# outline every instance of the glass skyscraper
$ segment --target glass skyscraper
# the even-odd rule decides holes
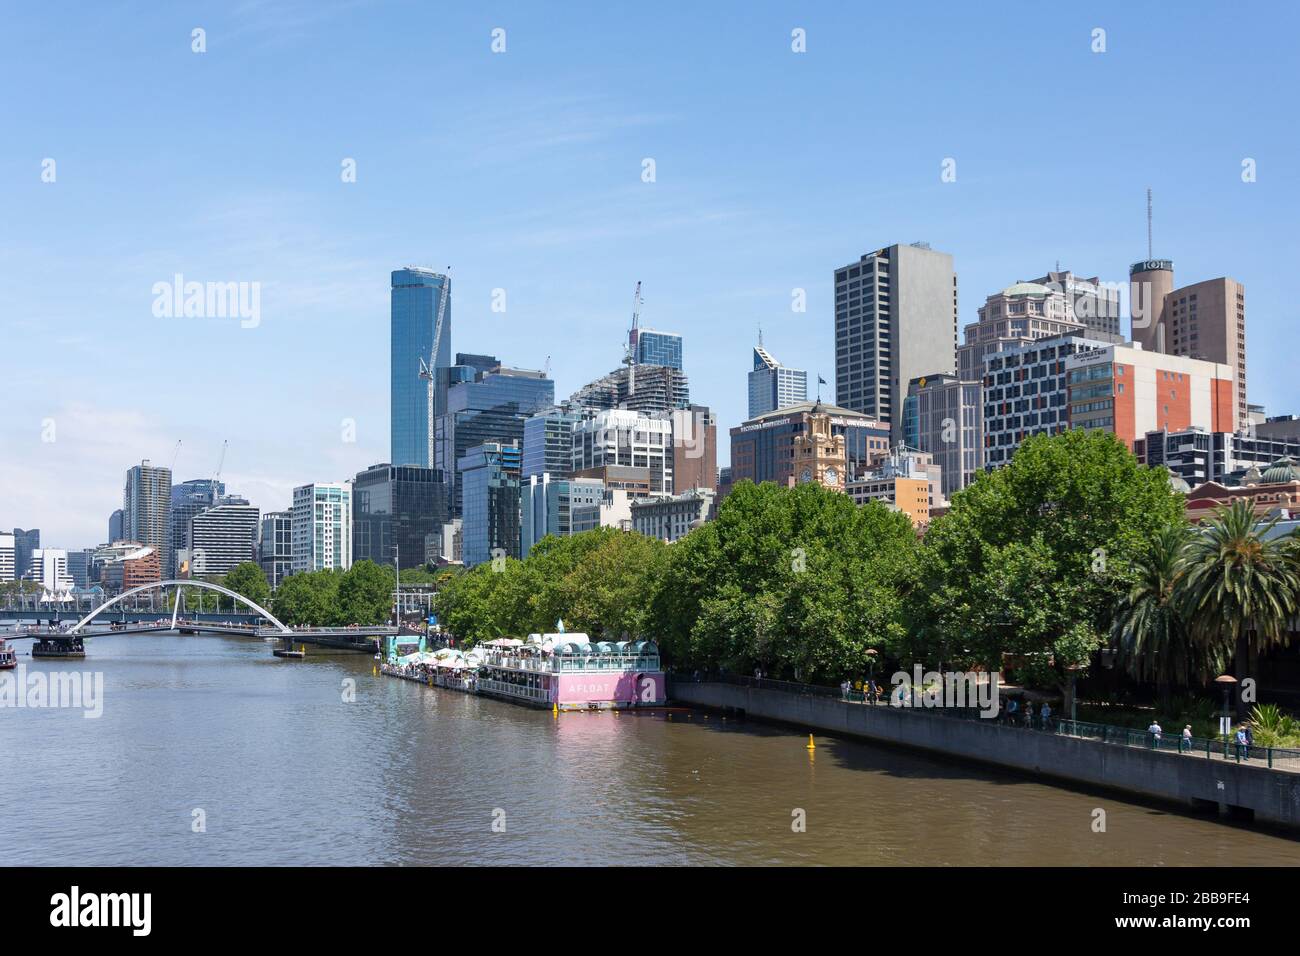
[[[456,486],[463,488],[464,512],[462,524],[463,562],[467,568],[489,561],[498,556],[518,558],[520,554],[520,482],[519,475],[521,450],[518,445],[486,442],[470,448],[458,463],[460,478]]]
[[[553,478],[566,478],[572,473],[573,426],[584,419],[584,414],[555,408],[525,420],[523,431],[522,454],[522,480],[548,473]]]
[[[431,423],[446,410],[447,382],[445,371],[451,364],[450,293],[448,276],[425,269],[410,267],[393,271],[391,278],[391,351],[390,362],[391,390],[391,455],[393,465],[431,466]],[[421,377],[421,361],[434,364],[428,378]],[[434,342],[440,311],[442,320],[438,341]]]
[[[382,565],[393,565],[395,546],[401,569],[420,567],[425,563],[426,547],[441,534],[442,526],[448,519],[447,489],[440,471],[423,467],[377,464],[358,474],[353,482],[353,561],[369,560]]]
[[[451,383],[447,397],[447,412],[437,420],[435,465],[451,483],[451,517],[461,517],[463,496],[459,471],[459,462],[472,447],[485,443],[515,444],[517,456],[522,448],[525,420],[554,405],[554,383],[541,372],[502,367],[494,357],[457,354],[457,364],[448,372]]]
[[[748,382],[749,392],[749,418],[753,419],[766,413],[807,401],[807,371],[783,366],[765,350],[761,343],[753,349],[753,369],[749,374]]]

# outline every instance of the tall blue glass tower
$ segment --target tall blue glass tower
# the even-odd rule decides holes
[[[446,370],[451,366],[450,277],[426,269],[408,267],[391,273],[391,465],[431,467],[431,422],[445,411],[447,383]],[[422,361],[428,374],[422,377]]]

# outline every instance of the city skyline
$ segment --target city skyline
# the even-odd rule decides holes
[[[411,34],[367,45],[341,80],[324,61],[356,31],[380,33],[339,16],[354,3],[280,8],[202,6],[129,26],[97,11],[56,28],[16,14],[0,70],[48,84],[45,99],[15,104],[14,146],[0,163],[0,192],[11,215],[0,261],[9,295],[11,413],[0,427],[7,509],[0,526],[41,527],[43,545],[71,550],[99,544],[131,463],[169,467],[179,438],[173,481],[210,476],[228,438],[224,481],[264,512],[288,510],[294,486],[348,479],[389,455],[389,274],[410,263],[452,273],[455,299],[452,352],[491,353],[512,367],[550,368],[560,397],[619,364],[636,281],[644,281],[643,327],[680,332],[693,400],[712,408],[723,432],[745,420],[752,330],[761,321],[768,346],[791,366],[833,381],[834,270],[874,248],[922,240],[954,258],[960,329],[991,293],[1057,268],[1126,285],[1128,265],[1146,257],[1145,188],[1155,189],[1154,255],[1176,261],[1180,283],[1230,276],[1249,288],[1250,399],[1275,415],[1298,410],[1281,343],[1293,307],[1285,284],[1297,245],[1286,213],[1298,196],[1285,164],[1296,144],[1267,65],[1284,46],[1290,10],[1264,28],[1225,12],[1090,10],[1088,15],[958,12],[929,28],[933,44],[879,49],[867,70],[851,36],[861,28],[885,37],[923,25],[901,11],[809,15],[762,4],[740,25],[722,13],[692,12],[691,25],[623,12],[439,11],[440,54],[431,65],[414,38],[434,15],[401,3]],[[201,282],[261,282],[259,321],[155,316],[153,286],[179,275]],[[1142,94],[1177,85],[1183,94],[1163,104],[1170,129],[1226,109],[1236,122],[1216,139],[1164,141],[1134,121]],[[862,130],[842,125],[834,108],[845,91],[898,76]],[[91,70],[102,77],[98,95],[131,97],[120,116],[85,111],[80,85]],[[414,110],[394,89],[470,89]],[[251,99],[260,86],[303,108],[291,121]],[[1029,86],[991,66],[1009,56],[1037,79]],[[506,53],[490,52],[493,28],[507,29]],[[194,27],[206,28],[207,52],[190,51]],[[791,51],[793,28],[807,30],[807,53]],[[574,29],[612,39],[574,47]],[[1091,52],[1095,27],[1106,29],[1107,52]],[[1242,182],[1244,159],[1258,162],[1258,182]],[[41,182],[44,159],[56,160],[57,179]],[[944,160],[955,159],[956,182],[941,181]],[[655,159],[655,182],[642,182],[644,159]],[[806,293],[806,312],[790,310],[796,289]],[[348,158],[355,161],[356,183],[339,178]],[[163,68],[176,89],[151,88]],[[1044,148],[1010,149],[1010,134]],[[1082,119],[1061,124],[1060,102]]]

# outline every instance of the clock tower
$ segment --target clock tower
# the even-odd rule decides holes
[[[844,435],[832,435],[831,417],[817,402],[804,418],[804,431],[794,440],[791,484],[815,481],[830,489],[844,491],[846,479],[846,456]]]

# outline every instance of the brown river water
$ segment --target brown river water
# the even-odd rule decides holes
[[[310,649],[304,662],[276,660],[261,640],[170,635],[106,635],[90,639],[86,661],[31,661],[27,641],[16,642],[27,671],[87,671],[103,674],[103,716],[87,720],[78,709],[0,708],[0,842],[8,864],[201,864],[462,865],[466,864],[987,865],[1286,865],[1300,862],[1300,840],[923,754],[820,735],[810,755],[806,733],[675,708],[631,715],[551,713],[373,675],[370,657]],[[1092,831],[1096,808],[1106,811],[1106,833]]]

